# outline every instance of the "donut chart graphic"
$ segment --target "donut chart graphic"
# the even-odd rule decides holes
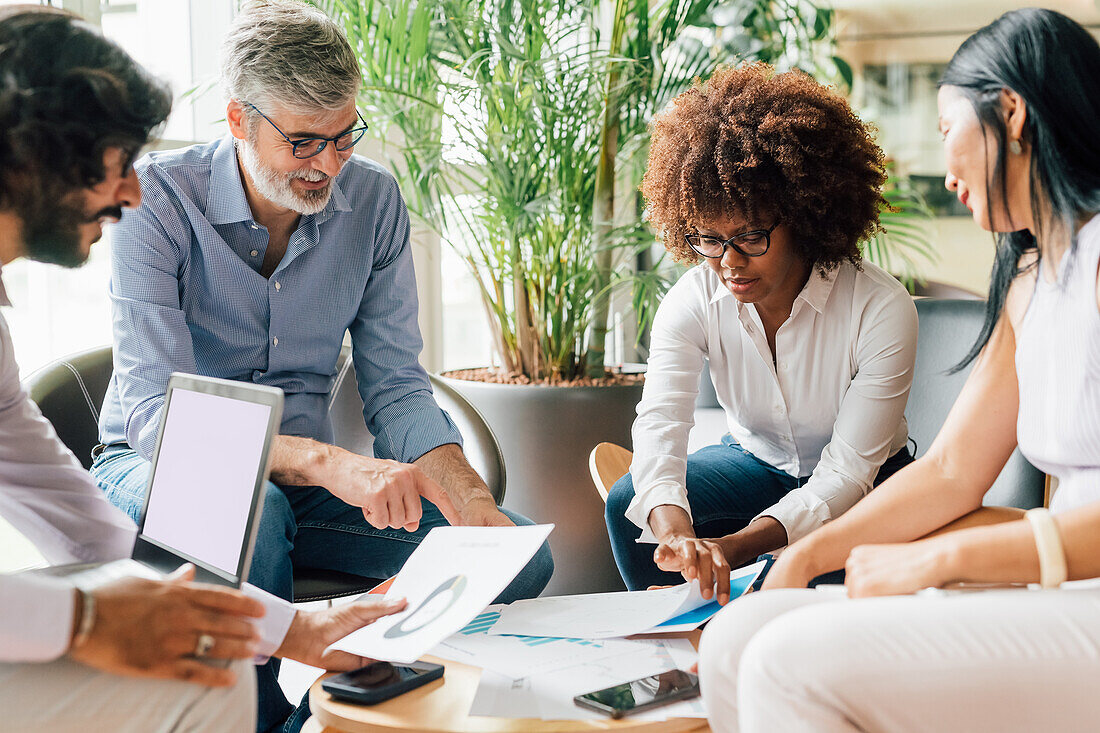
[[[444,581],[423,600],[414,610],[398,623],[384,632],[383,637],[389,639],[397,639],[416,632],[440,618],[456,603],[466,588],[467,580],[465,575],[456,575]]]

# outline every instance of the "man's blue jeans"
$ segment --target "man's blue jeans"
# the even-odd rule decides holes
[[[758,514],[776,503],[791,490],[805,483],[806,479],[793,477],[764,462],[743,448],[727,434],[719,445],[708,446],[688,456],[686,475],[687,495],[696,536],[706,538],[721,537],[741,530]],[[635,494],[630,474],[626,474],[614,484],[607,498],[605,516],[615,560],[626,585],[631,590],[641,590],[653,585],[682,584],[681,574],[661,571],[653,560],[654,544],[637,544],[642,530],[625,517],[625,512]],[[877,485],[914,460],[906,447],[884,462],[874,483]],[[824,582],[843,582],[842,576],[833,576]]]
[[[248,582],[283,599],[293,600],[293,568],[328,569],[381,579],[396,574],[415,548],[432,528],[449,524],[434,505],[424,500],[422,518],[417,532],[371,527],[359,508],[346,504],[321,487],[279,486],[268,481]],[[126,447],[106,449],[95,461],[90,471],[108,499],[138,521],[151,464]],[[278,659],[256,668],[259,704],[258,731],[298,731],[309,713],[305,699],[297,710],[284,696],[277,680]],[[495,601],[504,603],[537,596],[549,582],[554,567],[548,544],[544,544],[515,580]],[[521,515],[502,510],[516,525],[533,523]]]

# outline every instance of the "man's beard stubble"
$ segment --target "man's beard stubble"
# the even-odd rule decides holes
[[[73,268],[81,266],[86,262],[88,255],[83,246],[81,226],[105,216],[121,218],[122,213],[120,207],[109,207],[88,217],[83,208],[83,198],[78,191],[70,193],[50,201],[48,196],[37,196],[35,201],[25,201],[17,208],[22,224],[22,237],[27,257],[33,260]]]
[[[331,196],[332,189],[331,182],[326,188],[298,193],[291,188],[291,181],[295,179],[314,180],[322,180],[327,176],[317,171],[283,173],[268,166],[260,157],[256,149],[256,140],[237,140],[237,148],[240,153],[241,164],[250,178],[258,193],[272,203],[304,215],[317,214],[324,210]]]

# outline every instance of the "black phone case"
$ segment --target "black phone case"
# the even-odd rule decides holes
[[[695,698],[701,694],[697,678],[693,686],[682,689],[674,693],[628,709],[617,708],[586,699],[583,695],[574,696],[574,703],[578,706],[605,714],[615,720],[637,713],[646,711],[676,702]]]
[[[336,699],[367,705],[373,705],[392,698],[435,680],[442,678],[444,671],[443,665],[425,662],[416,662],[397,666],[408,667],[420,672],[417,676],[393,684],[375,688],[365,688],[357,686],[350,681],[355,672],[343,673],[322,681],[322,688]]]

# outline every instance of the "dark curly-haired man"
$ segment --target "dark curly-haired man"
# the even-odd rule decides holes
[[[353,669],[364,664],[360,656],[324,654],[329,643],[401,606],[365,601],[310,612],[252,587],[237,590],[193,583],[194,568],[183,568],[171,577],[153,580],[134,576],[83,587],[76,578],[28,573],[0,573],[0,702],[4,731],[247,731],[256,727],[257,687],[253,664],[273,654],[315,665]],[[132,161],[169,114],[170,92],[93,26],[65,12],[33,6],[0,8],[0,268],[21,257],[76,267],[86,260],[105,223],[133,216],[144,195]],[[0,514],[53,564],[98,563],[130,556],[136,524],[107,501],[22,388],[7,323],[0,318]],[[9,303],[0,279],[0,306]]]
[[[859,242],[878,231],[885,175],[883,154],[843,97],[800,72],[777,73],[764,63],[722,69],[677,97],[652,125],[652,143],[642,189],[649,219],[677,260],[703,263],[686,273],[664,299],[654,322],[646,384],[634,427],[632,471],[617,482],[608,496],[606,518],[618,567],[631,590],[698,578],[707,597],[729,598],[730,569],[794,541],[849,509],[875,484],[912,461],[903,413],[912,378],[917,332],[916,311],[905,289],[884,270],[860,260]],[[687,455],[699,381],[706,358],[729,431],[720,443]]]

